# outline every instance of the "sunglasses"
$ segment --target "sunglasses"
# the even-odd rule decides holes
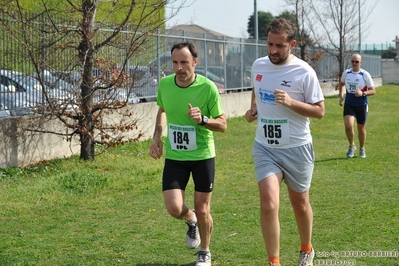
[[[358,64],[359,63],[361,62],[359,61],[353,60],[350,62]]]

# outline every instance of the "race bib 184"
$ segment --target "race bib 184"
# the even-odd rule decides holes
[[[196,134],[196,130],[194,126],[186,126],[171,124],[169,124],[169,140],[172,150],[179,150],[186,151],[195,150],[197,149]]]

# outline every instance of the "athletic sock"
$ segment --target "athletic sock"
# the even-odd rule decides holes
[[[269,261],[269,263],[275,263],[276,265],[280,265],[280,262],[279,257],[272,257],[268,259]]]
[[[305,245],[301,244],[300,249],[301,251],[306,253],[309,254],[312,250],[312,244],[309,244]]]

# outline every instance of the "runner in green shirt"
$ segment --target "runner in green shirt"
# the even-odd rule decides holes
[[[186,237],[186,243],[191,249],[200,246],[196,266],[211,266],[211,254],[209,248],[213,222],[210,212],[210,201],[214,185],[215,165],[215,149],[213,135],[213,131],[225,132],[227,125],[218,90],[213,82],[202,76],[195,73],[195,68],[198,62],[198,56],[195,46],[187,42],[175,44],[171,49],[174,73],[160,80],[157,101],[159,108],[156,121],[152,144],[149,153],[155,159],[161,158],[163,153],[163,143],[161,139],[163,128],[167,128],[165,163],[163,173],[163,193],[166,207],[170,215],[176,218],[185,220],[188,226]],[[184,192],[191,174],[195,185],[194,204],[194,210],[190,209],[184,202]]]

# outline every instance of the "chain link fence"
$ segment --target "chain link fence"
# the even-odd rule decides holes
[[[158,80],[173,72],[170,50],[175,42],[189,41],[195,44],[199,53],[199,62],[196,68],[197,72],[211,79],[219,89],[220,93],[237,92],[250,89],[250,73],[252,64],[257,58],[268,55],[265,41],[230,37],[177,30],[166,30],[160,29],[155,33],[147,34],[145,29],[141,29],[136,26],[130,25],[124,28],[116,39],[96,51],[93,67],[93,83],[110,81],[115,71],[124,73],[125,81],[118,85],[124,88],[130,87],[141,101],[152,101],[156,99]],[[43,17],[28,21],[16,21],[6,17],[1,17],[0,26],[0,116],[7,116],[7,112],[13,115],[23,115],[14,111],[24,107],[33,107],[40,103],[45,105],[48,98],[39,91],[46,89],[47,74],[56,78],[48,84],[55,99],[73,97],[67,93],[71,91],[79,92],[83,70],[78,57],[79,29],[74,26],[79,24],[65,18],[50,19]],[[315,70],[321,82],[339,79],[338,62],[333,52],[327,53],[316,47],[307,47],[306,60]],[[381,56],[363,54],[363,68],[370,72],[373,77],[381,77]],[[101,43],[113,32],[117,25],[102,25],[98,29],[94,45]],[[349,51],[345,56],[346,67],[350,67],[350,58],[353,51]],[[297,47],[292,53],[300,55]],[[134,51],[133,56],[129,57],[129,52]]]

